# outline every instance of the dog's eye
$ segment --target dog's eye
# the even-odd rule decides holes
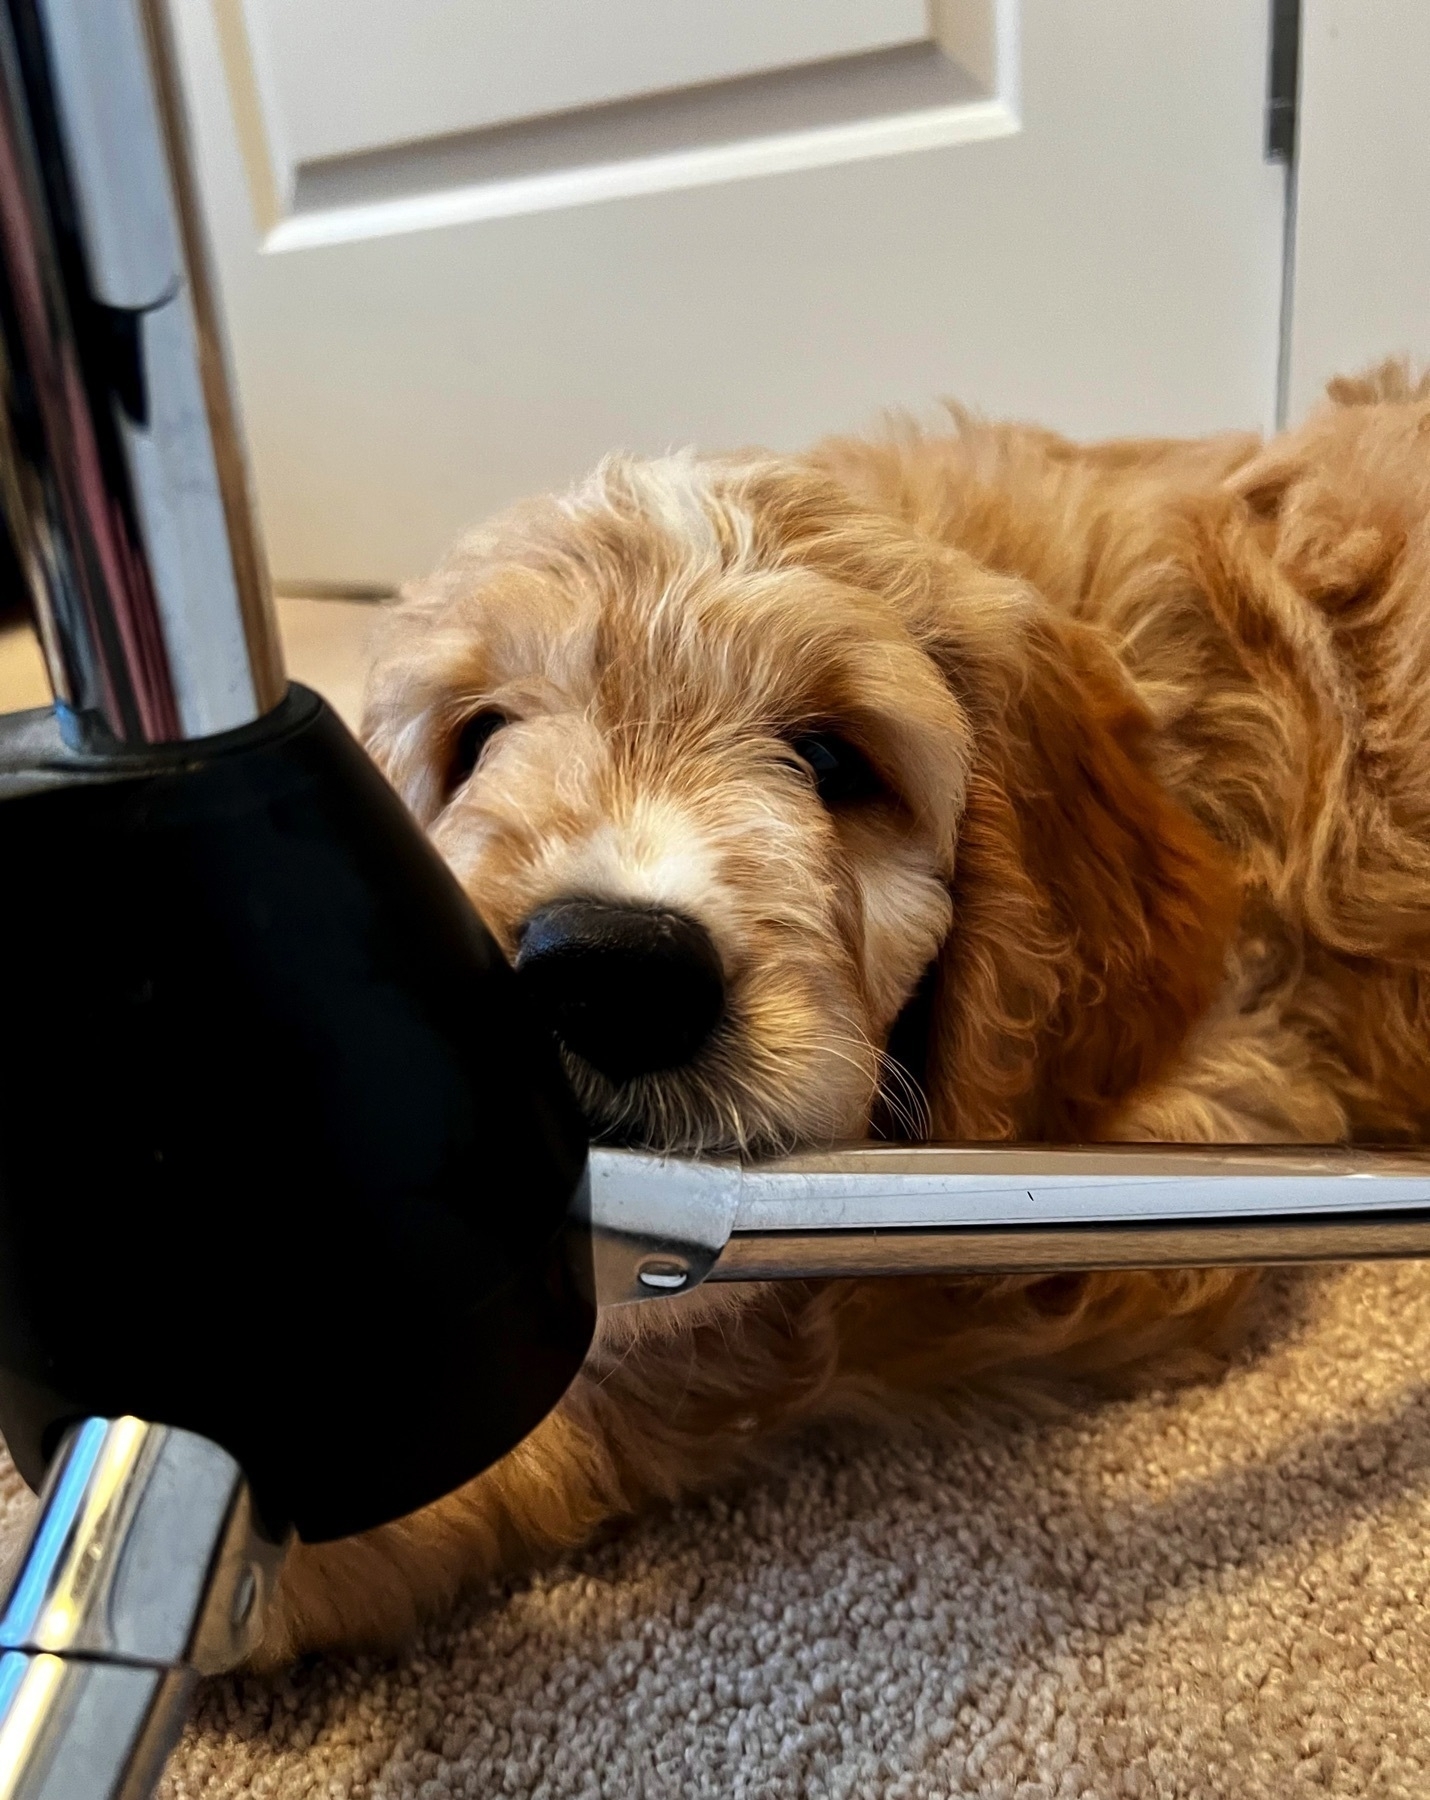
[[[508,722],[503,714],[494,710],[484,710],[472,716],[462,727],[455,741],[448,772],[448,790],[454,790],[471,776],[486,744],[497,731]]]
[[[791,747],[812,772],[819,795],[826,805],[835,806],[874,798],[884,791],[879,777],[862,753],[845,739],[834,733],[818,733],[799,736],[791,741]]]

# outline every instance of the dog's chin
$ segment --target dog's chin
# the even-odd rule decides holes
[[[765,1159],[835,1141],[864,1136],[872,1094],[847,1096],[843,1117],[829,1115],[827,1101],[816,1113],[804,1108],[770,1106],[768,1096],[750,1092],[722,1066],[723,1058],[710,1058],[689,1067],[640,1076],[617,1084],[562,1046],[561,1059],[595,1141],[615,1147],[646,1150],[668,1155],[737,1155]]]
[[[698,1075],[686,1070],[638,1076],[621,1083],[614,1082],[571,1053],[563,1051],[562,1060],[595,1141],[615,1147],[644,1150],[671,1155],[776,1155],[795,1148],[800,1135],[771,1122],[749,1120],[735,1099],[723,1097]]]

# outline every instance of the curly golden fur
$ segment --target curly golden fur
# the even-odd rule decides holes
[[[725,969],[730,1001],[720,1030],[689,1067],[615,1084],[570,1055],[567,1066],[596,1125],[666,1148],[767,1150],[881,1131],[949,1138],[1217,1141],[1423,1140],[1430,1108],[1430,388],[1391,366],[1333,389],[1331,406],[1283,438],[1078,445],[1036,429],[955,419],[947,435],[900,426],[879,441],[835,440],[802,457],[612,459],[569,495],[528,504],[473,535],[395,610],[371,683],[367,741],[509,950],[532,909],[565,894],[680,908],[708,927]],[[464,1583],[585,1539],[604,1522],[743,1466],[804,1420],[947,1409],[972,1385],[1006,1392],[1048,1375],[1114,1381],[1206,1370],[1234,1339],[1254,1276],[1190,1271],[794,1285],[723,1292],[607,1313],[589,1366],[554,1416],[503,1463],[446,1501],[359,1540],[297,1550],[269,1650],[394,1639]],[[880,792],[854,806],[826,808],[790,742],[811,726],[841,732],[878,771]],[[449,779],[456,733],[482,707],[506,717],[469,779]]]

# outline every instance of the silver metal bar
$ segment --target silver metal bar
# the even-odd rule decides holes
[[[1035,1146],[862,1144],[760,1164],[688,1160],[600,1148],[592,1151],[590,1185],[599,1299],[606,1305],[687,1292],[703,1282],[990,1270],[1011,1271],[1430,1256],[1430,1151],[1319,1147]]]
[[[1361,1218],[1351,1215],[1277,1219],[1244,1218],[1141,1226],[1130,1220],[1111,1226],[1069,1224],[1001,1230],[987,1225],[939,1230],[839,1230],[823,1232],[737,1234],[705,1279],[729,1282],[960,1273],[1037,1273],[1114,1268],[1195,1267],[1419,1258],[1430,1255],[1430,1211]]]
[[[150,1793],[182,1726],[197,1677],[233,1667],[256,1646],[283,1552],[260,1529],[241,1470],[224,1450],[197,1434],[123,1418],[87,1420],[72,1432],[51,1465],[31,1535],[0,1618],[0,1800],[138,1800]]]
[[[146,1666],[99,1663],[15,1652],[0,1656],[0,1800],[146,1800],[157,1782],[186,1715],[195,1678],[191,1671],[167,1671]]]
[[[948,1226],[1010,1227],[1256,1217],[1393,1207],[1430,1207],[1430,1153],[1325,1147],[1260,1147],[889,1145],[870,1144],[744,1167],[733,1228],[737,1233]]]
[[[183,120],[161,0],[5,0],[0,7],[0,496],[28,579],[49,672],[67,734],[78,745],[100,751],[204,737],[251,723],[282,700],[285,683],[265,565],[256,534],[189,177]]]

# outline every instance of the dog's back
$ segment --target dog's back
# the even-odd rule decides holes
[[[1430,377],[1416,385],[1396,364],[1332,387],[1332,402],[1300,429],[1265,445],[1251,436],[1079,446],[1044,430],[959,419],[950,436],[897,431],[882,441],[840,440],[814,455],[860,499],[1033,584],[1050,602],[1102,633],[1155,724],[1146,751],[1161,781],[1234,856],[1240,877],[1244,924],[1224,1004],[1191,1047],[1183,1085],[1244,1094],[1266,1138],[1423,1139],[1430,1125]],[[1156,1107],[1136,1124],[1136,1135],[1163,1136]]]

